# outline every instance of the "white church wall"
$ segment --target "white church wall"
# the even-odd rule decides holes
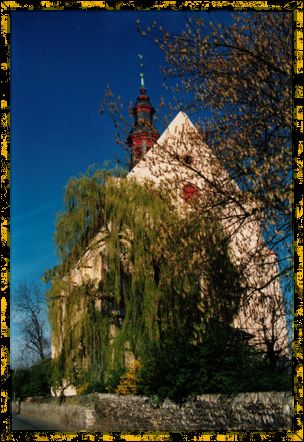
[[[279,282],[277,276],[279,272],[276,256],[264,244],[259,224],[253,216],[244,215],[244,210],[251,214],[254,204],[241,207],[230,201],[228,206],[223,205],[216,211],[222,223],[226,235],[230,237],[230,253],[232,261],[238,266],[244,269],[244,278],[249,288],[241,306],[239,314],[234,320],[234,326],[256,336],[252,342],[265,348],[265,338],[270,339],[273,334],[276,340],[275,347],[288,348],[284,304]],[[195,185],[204,201],[212,200],[212,193],[218,189],[223,191],[224,196],[230,192],[242,193],[236,183],[231,180],[228,174],[208,147],[201,139],[194,126],[185,113],[180,112],[157,141],[157,145],[147,153],[145,157],[135,166],[128,176],[141,180],[149,180],[158,185],[165,183],[165,188],[169,187],[181,215],[187,207],[182,198],[182,187],[184,183],[190,183]],[[194,159],[191,167],[184,166],[179,159],[182,155],[190,155]]]

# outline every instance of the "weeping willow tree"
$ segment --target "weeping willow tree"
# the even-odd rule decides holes
[[[65,209],[58,217],[55,235],[55,243],[62,263],[47,274],[52,283],[49,293],[50,315],[53,331],[53,342],[57,350],[55,370],[57,380],[67,379],[74,385],[104,389],[111,372],[125,367],[127,352],[139,361],[147,343],[157,343],[177,328],[195,342],[199,341],[210,317],[215,315],[222,320],[230,321],[237,312],[239,293],[235,290],[239,283],[239,276],[229,259],[227,242],[218,223],[199,215],[193,210],[187,210],[181,220],[167,194],[150,183],[139,183],[131,179],[114,177],[104,171],[97,171],[69,180],[65,195]],[[85,250],[89,250],[98,232],[102,232],[102,241],[97,247],[103,270],[101,278],[74,284],[72,276],[73,270],[81,261]],[[214,275],[223,267],[229,270],[219,283]],[[237,298],[229,298],[230,292],[237,293]],[[206,288],[202,299],[202,286]]]

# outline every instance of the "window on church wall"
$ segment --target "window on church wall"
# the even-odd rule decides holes
[[[186,183],[183,187],[182,193],[182,197],[185,203],[189,203],[194,201],[198,195],[198,190],[196,186],[190,183]]]
[[[192,156],[187,154],[186,156],[185,154],[182,158],[182,160],[185,164],[190,165],[193,163],[193,158]]]

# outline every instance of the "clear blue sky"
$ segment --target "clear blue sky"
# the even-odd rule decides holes
[[[158,68],[161,55],[149,41],[140,37],[136,30],[136,18],[143,15],[145,21],[153,18],[154,14],[128,12],[114,13],[105,11],[95,12],[76,11],[62,12],[57,11],[39,12],[13,12],[11,26],[11,59],[12,63],[11,102],[12,111],[11,132],[11,161],[12,167],[11,190],[11,247],[12,251],[11,272],[12,290],[20,280],[35,280],[49,267],[55,264],[53,237],[56,213],[62,206],[64,188],[69,178],[85,171],[91,163],[99,164],[120,154],[120,147],[115,144],[115,131],[110,119],[99,114],[99,108],[106,85],[110,84],[114,91],[121,96],[126,104],[135,99],[138,92],[139,81],[138,72],[138,51],[146,54],[146,82],[153,101],[159,100],[161,79]],[[174,20],[184,24],[184,20],[177,13]]]

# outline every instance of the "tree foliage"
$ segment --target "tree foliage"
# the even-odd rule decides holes
[[[64,198],[64,210],[58,214],[54,239],[57,254],[62,265],[45,274],[46,281],[57,273],[63,275],[75,264],[104,223],[103,212],[102,207],[104,199],[104,187],[107,177],[111,176],[119,178],[125,175],[125,170],[118,165],[110,170],[106,168],[100,169],[95,166],[90,166],[87,173],[83,174],[78,178],[75,177],[70,179],[66,187]]]
[[[241,12],[232,14],[226,23],[207,23],[200,17],[187,19],[185,30],[179,33],[173,34],[164,29],[155,27],[153,38],[165,55],[164,76],[178,81],[175,93],[183,95],[183,108],[200,113],[206,109],[209,114],[206,123],[202,130],[210,147],[214,150],[236,182],[241,183],[243,190],[262,202],[263,210],[277,216],[291,216],[291,134],[292,116],[291,112],[292,98],[292,16],[290,12]]]
[[[99,184],[98,214],[103,223],[101,229],[102,242],[98,244],[103,273],[99,281],[88,281],[80,285],[74,284],[68,273],[59,275],[57,270],[49,292],[51,321],[53,330],[53,341],[60,350],[55,364],[59,381],[64,378],[79,386],[86,382],[99,388],[114,388],[111,372],[123,369],[127,351],[139,359],[148,342],[158,342],[178,325],[186,336],[191,336],[194,341],[200,341],[203,330],[215,314],[221,322],[230,321],[237,312],[242,293],[239,273],[230,261],[227,241],[218,224],[202,217],[193,224],[194,211],[190,211],[181,222],[166,193],[156,188],[150,183],[138,183],[134,180],[122,178],[118,180],[109,177]],[[59,219],[56,235],[58,250],[61,250],[61,232],[63,216],[71,232],[77,227],[78,243],[73,241],[72,254],[83,249],[83,233],[91,232],[91,227],[87,220],[92,220],[92,232],[95,232],[95,203],[92,208],[92,216],[82,218],[80,225],[78,214],[84,209],[90,211],[91,194],[85,191],[89,179],[96,183],[95,175],[80,179],[76,186],[80,199],[72,192],[73,208],[71,208],[68,191],[66,195],[67,210]],[[223,275],[220,281],[214,281],[214,273],[221,270]],[[70,255],[64,255],[66,260],[60,268],[66,270],[66,263],[71,264]],[[202,302],[201,291],[202,283],[206,288],[206,293]],[[62,243],[66,244],[66,238],[63,234]],[[214,242],[221,242],[220,248]]]
[[[210,147],[229,173],[232,180],[239,184],[242,190],[241,196],[234,192],[229,195],[230,188],[222,193],[218,192],[213,205],[223,204],[236,198],[245,216],[249,216],[247,202],[254,202],[256,219],[263,224],[265,236],[272,247],[280,244],[285,260],[290,252],[292,201],[292,151],[291,147],[292,107],[292,14],[288,12],[246,12],[232,13],[225,23],[208,23],[200,17],[188,17],[184,31],[174,34],[154,24],[154,28],[149,33],[165,56],[165,63],[162,69],[165,78],[176,80],[175,91],[179,108],[202,116],[205,110],[209,116],[200,125],[201,133]],[[197,167],[198,175],[203,175],[203,167]]]

